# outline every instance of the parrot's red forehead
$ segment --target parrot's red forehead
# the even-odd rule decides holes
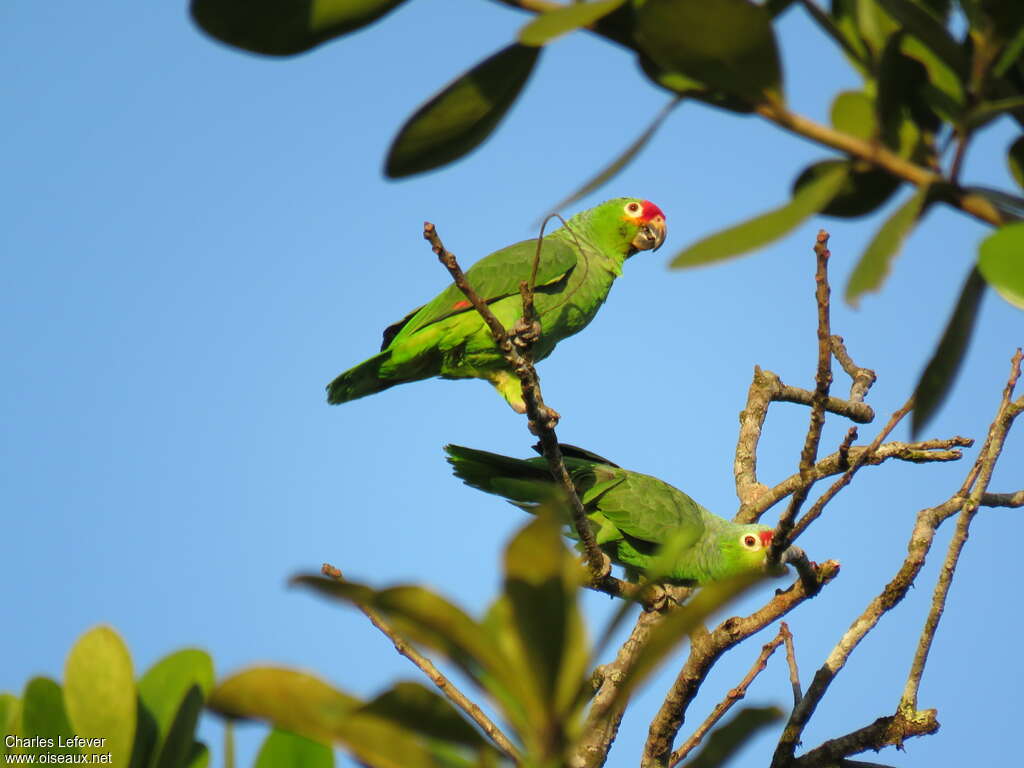
[[[644,200],[642,203],[642,210],[640,218],[644,221],[648,221],[658,217],[665,219],[664,213],[662,211],[657,205],[649,201]]]
[[[762,546],[767,547],[771,545],[773,538],[773,530],[767,530],[759,532],[759,537],[762,543]]]

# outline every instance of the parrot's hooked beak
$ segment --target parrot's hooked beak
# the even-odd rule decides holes
[[[663,243],[665,239],[667,231],[665,219],[663,215],[657,215],[642,224],[630,245],[638,251],[649,250],[656,251]]]

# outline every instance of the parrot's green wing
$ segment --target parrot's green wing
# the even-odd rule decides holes
[[[598,501],[596,510],[613,523],[625,534],[635,539],[654,544],[663,544],[671,540],[674,547],[687,547],[698,541],[703,533],[705,525],[701,507],[687,495],[658,479],[635,472],[627,472],[627,481],[609,490]]]
[[[466,273],[468,283],[486,302],[490,303],[518,293],[520,282],[530,280],[538,240],[533,239],[514,244],[491,254],[474,264]],[[471,311],[472,307],[456,284],[451,284],[429,303],[415,310],[400,321],[385,329],[381,350],[386,348],[399,337],[405,337],[429,325],[461,312]],[[537,287],[559,282],[577,263],[577,248],[561,239],[549,236],[544,238],[536,281]]]

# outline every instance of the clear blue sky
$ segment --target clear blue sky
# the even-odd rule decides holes
[[[420,580],[479,612],[497,590],[502,543],[523,520],[520,512],[451,478],[440,449],[448,441],[525,456],[532,441],[524,423],[483,382],[420,382],[334,409],[323,403],[325,382],[375,351],[381,329],[445,285],[446,276],[420,237],[422,221],[430,218],[464,263],[530,234],[537,217],[630,142],[668,98],[642,78],[626,52],[581,33],[548,50],[523,97],[491,142],[452,168],[394,184],[380,175],[386,148],[400,122],[439,86],[510,40],[524,17],[483,0],[416,0],[367,30],[289,60],[261,59],[213,43],[189,23],[184,3],[6,1],[2,7],[0,201],[2,388],[0,580],[3,584],[0,689],[17,692],[32,674],[59,676],[74,638],[96,623],[110,623],[126,638],[139,671],[174,649],[193,644],[213,653],[219,676],[255,662],[298,664],[361,696],[417,674],[361,616],[285,587],[287,577],[331,561],[350,576],[382,584]],[[776,371],[789,383],[809,385],[815,358],[811,244],[819,225],[832,231],[834,284],[839,288],[879,221],[813,221],[750,258],[697,272],[668,272],[669,255],[695,239],[785,200],[795,170],[827,153],[751,119],[688,104],[676,112],[634,165],[580,208],[620,194],[648,197],[665,209],[670,229],[666,249],[632,259],[595,323],[540,366],[546,399],[563,414],[559,436],[677,485],[725,517],[736,512],[732,467],[737,420],[755,363]],[[1020,510],[983,510],[976,520],[922,686],[921,706],[938,708],[943,730],[878,759],[909,767],[997,764],[1017,750],[1020,622],[1016,547]],[[847,625],[896,570],[916,510],[948,498],[968,467],[891,465],[869,469],[801,541],[813,558],[841,560],[841,578],[790,617],[805,685]],[[857,360],[880,374],[869,400],[883,418],[906,399],[937,338],[985,228],[938,210],[910,240],[885,290],[854,311],[836,301],[833,322]],[[859,648],[804,736],[807,748],[894,711],[952,524],[948,524],[912,595]],[[990,294],[955,394],[928,433],[982,437],[1024,328],[1021,313]],[[830,95],[857,78],[797,11],[781,24],[789,99],[798,111],[826,120]],[[806,422],[805,409],[779,404],[770,414],[759,462],[766,483],[794,471]],[[1001,156],[1017,128],[1004,121],[989,129],[967,160],[966,180],[1012,189]],[[674,673],[670,668],[644,690],[623,726],[610,766],[635,762],[650,718]],[[755,658],[766,631],[721,662],[689,713],[694,726]],[[1013,435],[992,484],[1000,492],[1024,487],[1024,437]],[[790,690],[780,657],[750,689],[751,703],[787,702]],[[260,729],[248,726],[241,734],[242,766],[252,759]],[[608,599],[591,594],[585,602],[595,628],[609,610]],[[211,720],[203,728],[220,765],[219,727]],[[834,420],[823,445],[837,445],[847,425]],[[736,765],[764,766],[764,755],[750,748]]]

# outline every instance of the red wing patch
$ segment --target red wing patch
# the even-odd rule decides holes
[[[471,302],[467,300],[461,300],[454,303],[452,307],[453,310],[459,310],[467,308],[471,306]]]

